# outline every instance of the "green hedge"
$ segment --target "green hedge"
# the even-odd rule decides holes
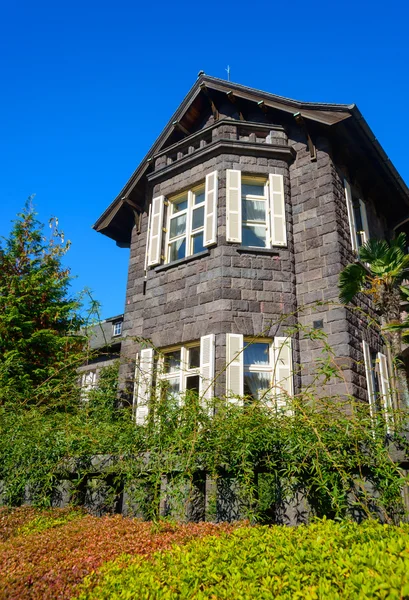
[[[155,554],[153,560],[124,556],[104,566],[100,573],[86,580],[80,599],[141,599],[246,599],[296,598],[329,600],[341,598],[349,599],[378,598],[398,599],[409,598],[409,525],[392,526],[370,521],[359,524],[324,520],[295,528],[261,526],[240,528],[228,536],[195,541],[184,547],[174,547],[171,551]]]

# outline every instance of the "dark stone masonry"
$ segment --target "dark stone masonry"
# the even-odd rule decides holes
[[[409,192],[355,106],[298,102],[207,76],[201,75],[137,170],[94,227],[131,250],[122,342],[121,386],[124,399],[133,402],[136,411],[145,404],[140,420],[146,418],[149,402],[146,387],[139,380],[134,387],[134,374],[141,379],[142,367],[152,369],[156,356],[201,343],[208,335],[213,348],[210,371],[199,365],[200,378],[218,376],[211,392],[218,396],[244,393],[257,397],[257,382],[262,380],[260,361],[245,365],[250,354],[237,358],[251,340],[274,348],[265,364],[271,368],[271,384],[281,386],[282,380],[273,379],[274,364],[280,361],[287,379],[284,387],[289,394],[298,393],[313,381],[322,344],[293,331],[290,352],[282,361],[278,349],[285,339],[288,326],[319,328],[325,333],[343,377],[332,381],[320,393],[343,396],[347,393],[362,401],[376,404],[368,391],[367,378],[373,376],[368,357],[385,353],[378,331],[367,320],[376,316],[367,298],[358,300],[359,312],[341,306],[338,300],[338,279],[341,268],[357,259],[357,249],[370,237],[391,238],[395,231],[405,231],[409,214]],[[194,243],[194,205],[188,205],[185,224],[170,219],[179,209],[179,194],[193,194],[186,203],[193,202],[195,187],[205,186],[206,177],[217,180],[216,202],[211,188],[204,190],[204,221],[216,219],[210,242],[171,257],[172,227],[178,228],[179,242],[184,248]],[[155,351],[147,358],[143,339],[150,340]],[[183,392],[187,384],[182,374],[178,391]],[[151,386],[155,381],[154,374],[147,379]],[[364,345],[368,348],[365,360]]]

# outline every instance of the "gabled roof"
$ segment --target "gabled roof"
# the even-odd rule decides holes
[[[292,115],[299,112],[304,119],[330,127],[348,119],[352,119],[360,132],[371,153],[375,154],[377,159],[384,166],[392,181],[409,206],[409,190],[375,137],[373,133],[355,104],[339,104],[308,102],[303,102],[279,96],[242,85],[201,74],[146,155],[116,198],[93,225],[94,229],[116,240],[119,245],[126,244],[131,231],[124,237],[120,231],[124,222],[133,223],[133,217],[132,210],[135,206],[130,195],[149,168],[151,158],[163,149],[174,131],[175,122],[181,123],[184,128],[188,130],[192,120],[189,116],[189,111],[196,98],[203,92],[203,88],[225,93],[234,92],[235,97],[258,103],[262,102],[266,106]]]

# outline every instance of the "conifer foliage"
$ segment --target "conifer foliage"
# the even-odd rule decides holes
[[[31,198],[29,198],[22,212],[18,214],[8,238],[0,241],[0,404],[10,401],[39,404],[58,398],[62,400],[67,388],[67,382],[74,384],[79,359],[78,354],[82,346],[81,338],[72,332],[78,331],[82,323],[79,314],[80,304],[69,295],[70,271],[61,263],[70,245],[58,228],[58,219],[52,218],[49,223],[50,232],[46,235],[46,228],[38,222]]]

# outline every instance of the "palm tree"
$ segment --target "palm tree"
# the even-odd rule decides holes
[[[402,233],[391,241],[371,239],[360,248],[357,262],[347,265],[340,274],[339,280],[340,300],[345,304],[351,301],[359,292],[370,296],[380,317],[383,328],[383,333],[390,349],[390,366],[397,389],[403,392],[406,388],[406,382],[396,367],[396,359],[402,351],[402,337],[405,337],[405,324],[401,322],[401,301],[408,296],[408,288],[405,284],[405,280],[409,277],[409,256],[406,252],[406,235]]]

